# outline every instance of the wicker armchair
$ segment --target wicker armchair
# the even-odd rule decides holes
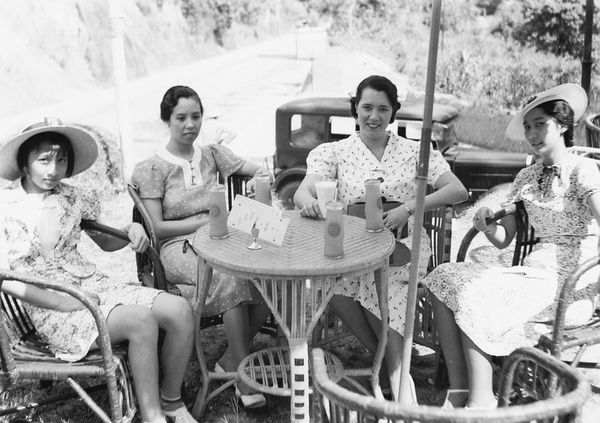
[[[201,382],[192,413],[196,418],[200,419],[208,402],[232,386],[238,376],[236,372],[224,373],[217,373],[208,369],[208,365],[202,348],[200,332],[207,328],[223,324],[222,314],[215,316],[197,316],[195,343],[195,348],[199,366],[199,377]],[[139,280],[146,285],[160,287],[175,295],[182,295],[177,287],[167,281],[162,263],[153,260],[145,254],[136,254],[136,260]],[[136,186],[129,184],[128,191],[134,203],[133,214],[133,221],[141,223],[146,230],[152,246],[156,251],[160,252],[160,242],[156,234],[152,220],[140,197]],[[244,193],[246,183],[250,178],[244,176],[232,175],[225,181],[227,196],[228,207],[231,208],[235,195]],[[270,316],[260,332],[276,336],[277,328],[274,317]],[[222,382],[220,386],[209,392],[210,381],[217,381]]]
[[[136,411],[135,400],[128,370],[126,345],[111,346],[105,319],[97,305],[88,299],[82,291],[72,285],[61,285],[55,281],[29,274],[0,269],[0,286],[4,280],[16,280],[45,289],[51,289],[71,295],[83,303],[93,315],[98,328],[100,349],[89,353],[83,360],[74,363],[62,361],[54,357],[44,341],[40,339],[21,302],[7,294],[1,293],[0,324],[0,386],[3,390],[24,380],[55,381],[66,381],[75,392],[71,397],[79,396],[104,422],[122,423],[132,421]],[[66,399],[65,395],[32,402],[1,410],[0,417],[5,415]],[[111,234],[129,240],[126,233],[95,222],[82,222],[82,228],[92,229]],[[105,412],[88,394],[102,389],[107,389],[110,407],[110,413]],[[84,389],[75,379],[96,379],[101,383]]]
[[[589,114],[585,117],[584,121],[586,129],[586,135],[587,147],[600,148],[600,113],[595,113],[593,114]]]
[[[540,347],[558,358],[562,358],[562,352],[568,349],[579,348],[570,364],[574,367],[578,365],[583,354],[588,346],[600,343],[600,311],[596,311],[587,324],[581,327],[566,328],[564,324],[566,311],[569,304],[567,300],[572,293],[577,282],[582,274],[598,265],[598,258],[588,260],[572,272],[563,287],[559,297],[553,333],[540,338]],[[522,265],[524,258],[530,253],[532,248],[538,241],[534,229],[530,226],[527,213],[522,203],[518,202],[498,211],[490,220],[495,221],[511,214],[515,215],[517,223],[517,233],[515,238],[512,265]],[[457,263],[465,260],[471,241],[480,232],[471,227],[462,240],[457,257]]]
[[[522,348],[515,351],[508,356],[500,375],[499,408],[492,410],[468,410],[464,409],[444,410],[438,407],[428,406],[416,406],[378,399],[351,391],[333,382],[327,374],[322,349],[313,349],[314,382],[315,394],[313,403],[315,422],[346,423],[384,423],[401,421],[405,423],[453,423],[482,422],[529,423],[533,421],[540,423],[561,422],[579,422],[583,405],[591,393],[591,387],[582,374],[559,360],[535,348]],[[549,378],[555,381],[555,390],[545,390],[541,393],[542,397],[527,404],[511,405],[511,398],[522,386],[514,383],[516,379],[529,381],[532,390],[537,386],[547,386]],[[533,366],[543,369],[533,377],[522,371]]]

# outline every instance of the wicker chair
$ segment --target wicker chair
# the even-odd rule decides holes
[[[83,303],[93,315],[98,328],[100,349],[89,353],[83,360],[74,363],[62,361],[54,357],[43,340],[38,335],[21,302],[7,294],[1,294],[0,330],[0,386],[3,390],[24,380],[55,381],[66,381],[76,393],[69,396],[62,395],[37,401],[33,401],[0,411],[1,416],[78,396],[105,422],[121,423],[131,421],[135,415],[136,407],[127,362],[127,345],[111,346],[105,319],[97,305],[88,299],[82,291],[72,285],[61,285],[55,281],[29,274],[0,269],[0,286],[4,280],[17,280],[40,288],[51,289],[71,295]],[[94,229],[128,240],[126,233],[95,222],[83,222],[81,226],[85,229]],[[88,394],[102,389],[107,389],[110,407],[110,417]],[[84,388],[74,379],[88,379],[93,378],[102,382],[97,385]],[[149,252],[151,257],[157,257],[156,253]]]
[[[562,352],[568,349],[579,348],[571,362],[573,367],[579,365],[582,356],[588,346],[600,343],[600,311],[596,311],[587,324],[581,327],[566,328],[564,324],[566,311],[569,304],[567,300],[573,291],[576,284],[583,273],[590,270],[598,264],[598,258],[588,260],[573,271],[562,288],[558,302],[553,333],[540,338],[540,347],[558,358],[562,358]],[[533,228],[529,223],[528,216],[522,202],[516,202],[495,213],[488,221],[495,221],[512,214],[516,217],[517,231],[515,238],[512,265],[522,265],[524,259],[531,251],[533,247],[538,241]],[[465,260],[470,245],[473,239],[479,232],[474,228],[470,228],[463,238],[457,257],[457,263]]]
[[[314,381],[315,393],[313,403],[315,422],[346,423],[382,423],[401,421],[405,423],[451,423],[484,422],[525,423],[576,422],[580,421],[582,407],[591,394],[591,387],[581,373],[553,357],[535,348],[522,348],[515,351],[508,356],[500,375],[499,408],[492,410],[470,410],[464,409],[444,410],[438,407],[428,406],[416,406],[383,400],[353,392],[333,382],[326,373],[322,349],[313,350]],[[528,380],[532,390],[537,386],[546,386],[550,379],[556,381],[554,390],[542,389],[541,398],[527,404],[511,405],[511,398],[521,389],[521,385],[514,383],[515,379]],[[543,369],[533,377],[525,372],[533,366]]]
[[[205,329],[223,324],[222,314],[216,316],[197,316],[195,346],[199,367],[199,376],[201,382],[192,413],[196,418],[200,419],[208,402],[232,386],[238,377],[236,372],[218,373],[209,370],[202,346],[200,332]],[[136,254],[136,260],[139,280],[144,284],[151,286],[160,287],[175,295],[182,295],[177,287],[167,281],[162,263],[154,261],[145,254]],[[128,191],[134,203],[133,214],[133,221],[141,223],[145,228],[152,245],[156,251],[160,251],[160,243],[151,218],[139,195],[137,186],[129,184]],[[236,194],[245,193],[245,186],[249,178],[244,176],[233,175],[225,181],[227,196],[228,207],[231,208]],[[277,328],[274,317],[271,316],[262,328],[260,332],[276,336]],[[221,385],[209,392],[210,381],[221,381]]]
[[[440,264],[450,261],[453,210],[453,206],[445,206],[424,213],[423,225],[431,242],[432,255],[428,268],[428,272]],[[428,291],[421,288],[417,299],[413,340],[417,344],[425,346],[435,351],[438,370],[437,385],[442,386],[444,378],[445,366],[441,357],[441,349],[434,323],[434,318]],[[324,313],[320,323],[315,329],[312,342],[312,347],[322,347],[330,343],[351,335],[350,331],[346,329],[342,322],[333,312]]]
[[[586,129],[586,135],[587,147],[600,148],[600,113],[595,113],[593,114],[589,114],[585,117],[584,121]]]

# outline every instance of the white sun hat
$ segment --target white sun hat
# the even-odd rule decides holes
[[[530,111],[541,104],[551,101],[560,100],[565,100],[574,111],[574,122],[576,123],[581,119],[587,108],[587,103],[588,99],[585,90],[577,84],[567,83],[552,88],[542,92],[528,99],[519,111],[513,118],[508,125],[505,133],[508,138],[514,141],[526,141],[523,123],[524,116]]]
[[[70,141],[74,154],[74,161],[73,170],[71,176],[78,174],[92,166],[96,160],[98,155],[98,149],[97,144],[93,137],[86,131],[76,127],[64,125],[60,119],[52,118],[44,118],[43,121],[34,123],[26,128],[19,134],[11,140],[6,143],[0,150],[0,177],[11,181],[15,180],[24,175],[23,170],[18,167],[17,160],[18,152],[23,143],[35,135],[42,133],[50,132],[59,133],[65,136]]]

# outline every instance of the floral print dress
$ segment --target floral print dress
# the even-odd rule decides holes
[[[380,186],[383,195],[389,201],[405,202],[415,198],[417,189],[417,178],[420,144],[400,137],[390,132],[388,143],[380,162],[356,134],[337,142],[322,144],[311,151],[307,159],[307,174],[316,174],[328,179],[338,179],[338,199],[347,205],[365,201],[365,180],[382,177],[383,181]],[[409,274],[409,265],[389,268],[389,295],[390,327],[402,334],[404,330]],[[373,314],[380,316],[378,299],[372,274],[336,287],[336,294],[352,297]],[[432,151],[429,160],[427,183],[433,186],[439,177],[451,169],[439,151]],[[419,277],[425,275],[431,253],[430,242],[424,229],[420,229],[422,236],[419,266]],[[408,237],[400,241],[411,250],[414,219],[410,217],[408,223]]]
[[[565,281],[572,270],[586,260],[598,254],[598,230],[587,202],[590,196],[600,192],[600,174],[595,162],[573,155],[553,167],[546,167],[538,163],[522,170],[516,177],[512,187],[511,202],[523,201],[531,223],[540,239],[524,262],[524,266],[506,267],[476,263],[447,263],[439,266],[425,278],[424,283],[434,295],[453,311],[457,325],[486,353],[500,356],[508,354],[518,347],[535,345],[541,334],[550,332],[555,310],[555,302]],[[597,271],[589,271],[581,278],[575,290],[573,301],[567,312],[566,325],[581,325],[587,321],[596,307],[595,293],[599,275]]]
[[[163,148],[154,156],[138,164],[133,171],[132,181],[138,188],[142,199],[161,199],[164,220],[202,219],[207,217],[210,204],[210,189],[218,183],[217,174],[220,173],[225,178],[239,170],[244,165],[245,160],[235,155],[226,147],[216,144],[205,146],[195,146],[192,160],[188,161],[175,156]],[[184,247],[185,240],[191,243],[194,233],[165,240],[161,244],[160,254],[169,283],[179,285],[186,298],[192,294],[197,280],[197,270],[198,260],[192,248]],[[220,314],[242,303],[256,304],[263,301],[259,293],[250,281],[237,278],[215,271],[203,312],[203,316],[212,316]],[[180,285],[189,285],[188,290]]]
[[[105,275],[97,271],[94,264],[84,259],[76,249],[81,233],[80,220],[97,220],[101,210],[97,195],[92,189],[86,190],[61,183],[46,195],[27,194],[18,179],[0,192],[0,243],[5,251],[1,253],[0,262],[9,266],[11,270],[35,274],[63,284],[72,284],[83,290],[96,293],[100,298],[100,309],[106,318],[117,305],[141,305],[151,308],[160,291],[118,281],[109,280]],[[87,309],[73,312],[61,312],[24,303],[25,308],[34,326],[56,357],[68,361],[76,361],[84,357],[98,336],[95,321]]]

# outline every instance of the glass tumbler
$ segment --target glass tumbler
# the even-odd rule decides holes
[[[209,233],[211,239],[223,239],[228,237],[227,217],[228,217],[226,202],[225,186],[221,185],[216,185],[210,189],[210,198],[209,221],[210,228]]]
[[[263,171],[258,173],[255,175],[256,181],[255,196],[255,200],[267,205],[272,206],[271,191],[271,174]]]
[[[326,204],[327,214],[325,222],[324,239],[324,253],[325,257],[335,259],[342,258],[344,254],[343,243],[344,234],[343,217],[343,213],[344,203],[340,201],[331,201]]]
[[[370,179],[365,182],[366,199],[365,204],[366,232],[380,232],[384,229],[383,216],[383,210],[380,187],[380,181],[377,179]]]

